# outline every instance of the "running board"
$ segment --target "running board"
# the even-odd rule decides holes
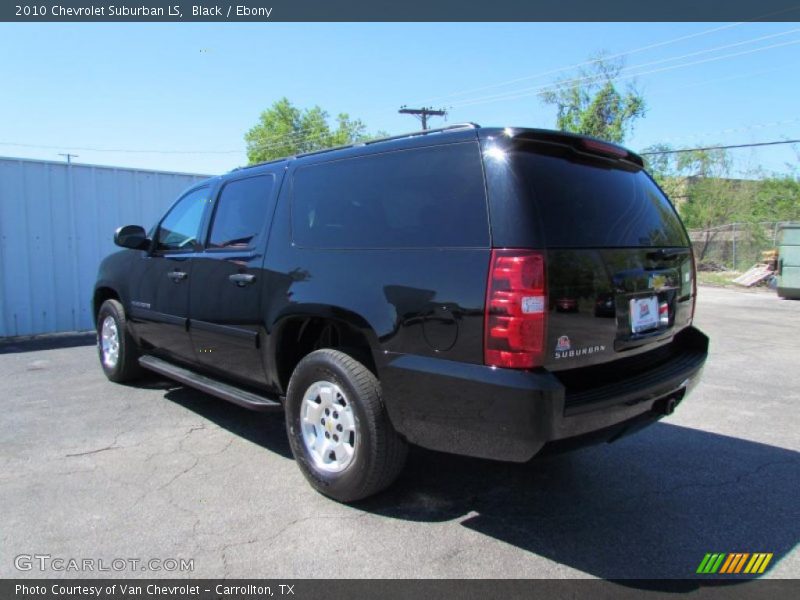
[[[282,410],[282,405],[279,401],[261,396],[241,389],[231,385],[173,364],[153,356],[146,355],[139,358],[139,362],[142,367],[191,387],[249,409],[261,411]]]

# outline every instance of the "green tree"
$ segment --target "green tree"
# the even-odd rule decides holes
[[[752,210],[755,219],[762,222],[773,221],[800,221],[800,176],[795,168],[795,173],[771,174],[761,174],[760,183],[754,196]]]
[[[656,144],[642,150],[642,156],[645,162],[645,166],[648,171],[674,204],[679,205],[686,197],[686,178],[677,170],[676,154],[672,153],[673,148],[667,144]]]
[[[760,260],[760,252],[773,244],[771,230],[763,225],[770,222],[800,220],[800,175],[796,165],[787,165],[789,173],[771,173],[762,169],[750,170],[733,178],[734,169],[730,154],[722,149],[675,151],[670,146],[661,144],[646,149],[642,152],[648,169],[658,183],[676,204],[687,228],[703,231],[694,237],[696,255],[700,261],[712,259],[724,262],[732,257],[719,252],[720,245],[729,248],[733,238],[737,239],[736,267],[744,262]],[[735,223],[737,228],[725,227]]]
[[[559,80],[553,87],[541,92],[539,96],[542,101],[557,108],[557,128],[564,131],[589,135],[612,142],[621,143],[632,129],[635,120],[644,116],[646,111],[645,100],[632,83],[618,88],[618,79],[624,63],[620,60],[612,60],[599,56],[592,61],[588,67],[581,70],[578,77]]]
[[[365,124],[361,120],[351,119],[347,113],[340,113],[335,120],[335,129],[330,126],[328,113],[318,106],[302,110],[296,107],[286,98],[281,98],[261,114],[257,123],[245,135],[248,159],[251,164],[291,155],[359,142],[368,138]]]
[[[753,190],[742,181],[730,178],[731,160],[726,150],[695,150],[677,155],[676,166],[677,172],[685,178],[687,201],[681,205],[681,215],[688,228],[707,229],[734,222],[751,220],[749,208]]]
[[[753,223],[752,205],[755,188],[752,181],[731,178],[732,162],[727,151],[721,149],[703,150],[692,150],[676,152],[668,145],[660,144],[643,150],[647,167],[656,181],[676,205],[687,228],[702,231],[702,236],[694,239],[695,251],[698,261],[709,259],[709,253],[722,234],[729,235],[720,227],[733,223]],[[755,242],[760,232],[755,225],[740,234]]]

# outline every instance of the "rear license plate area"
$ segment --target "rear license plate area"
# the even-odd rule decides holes
[[[629,308],[631,332],[635,334],[653,330],[659,327],[659,303],[656,295],[640,298],[635,298],[630,300]]]

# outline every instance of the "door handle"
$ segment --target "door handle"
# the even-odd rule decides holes
[[[177,271],[172,271],[167,273],[167,275],[173,282],[177,283],[183,280],[187,277],[187,272],[179,271],[175,270]]]
[[[255,275],[252,274],[240,273],[229,275],[229,280],[233,283],[240,287],[253,283],[255,279]]]

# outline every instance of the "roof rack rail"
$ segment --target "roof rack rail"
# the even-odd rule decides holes
[[[477,124],[472,122],[465,122],[441,127],[439,128],[428,129],[407,133],[370,140],[363,142],[364,145],[405,138],[447,131],[457,129],[469,128],[474,129],[481,127]]]
[[[241,170],[270,164],[287,160],[292,156],[287,156],[260,162],[233,168],[230,172],[233,172]]]
[[[445,126],[440,128],[428,129],[379,138],[328,148],[297,154],[293,158],[305,157],[344,149],[369,145],[389,141],[442,132],[451,130],[468,128],[473,129],[481,127],[478,124],[470,122]]]
[[[475,129],[481,127],[477,123],[469,122],[465,122],[432,129],[428,129],[395,135],[348,144],[301,153],[267,161],[256,163],[249,165],[232,169],[234,171],[256,167],[301,157],[311,156],[344,149],[363,146],[395,140],[443,132],[458,129],[462,129],[466,128]]]

